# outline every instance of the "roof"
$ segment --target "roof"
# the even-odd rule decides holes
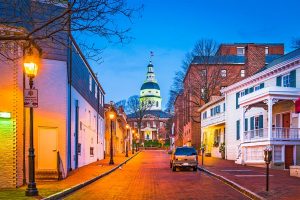
[[[158,84],[154,82],[146,82],[141,86],[141,90],[148,89],[155,89],[160,90],[160,88]]]
[[[201,56],[197,56],[193,58],[192,64],[244,64],[246,60],[246,58],[245,56],[233,55],[228,55],[222,56],[219,55],[215,56],[204,56],[206,57]],[[266,63],[270,63],[271,62],[275,59],[283,55],[272,54],[274,55],[266,55]]]
[[[270,63],[257,72],[258,73],[265,70],[270,68],[278,64],[283,62],[300,55],[300,48],[298,49],[297,49],[291,52],[284,55],[282,55],[278,57],[276,58],[278,59],[273,59]]]
[[[197,110],[199,111],[197,112],[201,112],[203,111],[209,107],[224,100],[225,100],[225,96],[215,96],[215,97],[210,100],[212,101],[209,101],[209,102],[205,104]]]
[[[226,46],[229,45],[227,46],[231,45],[230,46],[245,45],[252,45],[250,44],[254,45],[258,45],[269,46],[284,46],[284,43],[223,43],[219,46],[226,45]]]
[[[144,116],[147,115],[151,115],[161,118],[170,118],[171,116],[172,115],[168,113],[161,110],[147,110],[146,112],[145,110]],[[136,118],[139,116],[135,113],[130,113],[132,114],[128,114],[127,116],[129,119],[132,118]]]

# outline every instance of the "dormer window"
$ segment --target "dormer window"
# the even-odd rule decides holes
[[[243,56],[244,54],[245,56],[245,47],[237,47],[237,55]]]
[[[268,55],[269,53],[269,47],[265,47],[265,55]]]

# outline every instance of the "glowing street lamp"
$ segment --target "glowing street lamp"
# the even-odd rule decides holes
[[[128,157],[128,145],[129,145],[128,141],[129,133],[128,134],[130,126],[127,124],[126,125],[127,132],[126,141],[126,151],[125,149],[126,152],[125,157]]]
[[[38,191],[36,187],[35,178],[35,163],[34,144],[33,124],[33,107],[30,107],[30,143],[28,159],[29,165],[29,181],[28,186],[26,190],[26,196],[36,196],[38,195]],[[25,58],[24,62],[24,66],[25,72],[29,79],[29,83],[30,89],[33,89],[33,79],[37,74],[38,69],[38,65],[35,58],[31,55],[30,55]]]
[[[111,121],[111,125],[110,130],[111,128],[110,132],[111,130],[111,136],[110,140],[111,138],[110,145],[110,160],[109,164],[112,165],[114,164],[113,157],[113,135],[112,131],[113,127],[113,120],[115,117],[115,115],[113,111],[111,110],[110,114],[109,112],[109,117]],[[112,103],[111,101],[111,105],[112,107]]]

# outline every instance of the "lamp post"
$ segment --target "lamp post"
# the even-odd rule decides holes
[[[266,191],[269,191],[269,165],[272,159],[272,148],[269,144],[264,150],[264,160],[266,164]]]
[[[113,157],[113,130],[112,132],[113,126],[113,120],[115,116],[115,115],[112,110],[111,113],[109,115],[110,121],[111,119],[110,129],[111,133],[110,144],[110,160],[109,165],[113,165],[114,164]]]
[[[125,157],[128,157],[128,140],[129,134],[128,134],[130,126],[127,124],[126,125],[127,134],[126,139],[126,147],[125,152],[126,150]]]
[[[33,108],[31,104],[30,111],[30,142],[28,159],[29,169],[29,182],[25,193],[27,197],[28,196],[36,196],[38,195],[38,191],[36,187],[35,178],[35,163],[34,144],[33,124]],[[33,79],[36,75],[37,74],[38,66],[33,60],[34,59],[27,58],[29,59],[25,59],[24,64],[25,72],[27,75],[29,79],[29,83],[30,89],[33,89]]]
[[[132,154],[134,154],[134,142],[133,137],[134,139],[134,132],[136,131],[132,130]]]

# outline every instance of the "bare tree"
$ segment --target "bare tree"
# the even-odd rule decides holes
[[[127,102],[127,107],[126,105],[127,111],[132,115],[132,119],[133,117],[137,123],[138,131],[139,134],[141,134],[142,122],[144,118],[147,113],[155,103],[154,101],[149,100],[146,98],[145,98],[142,100],[139,99],[141,98],[137,95],[136,95],[129,97],[129,98]],[[143,137],[145,136],[141,135],[141,139],[145,138]]]
[[[142,5],[136,8],[128,6],[127,0],[100,0],[102,1],[88,0],[25,0],[21,1],[17,0],[0,0],[0,19],[1,29],[0,40],[2,44],[16,42],[20,41],[34,43],[43,47],[48,46],[48,48],[59,48],[70,47],[68,41],[68,34],[76,38],[80,46],[88,57],[97,60],[101,58],[100,54],[102,49],[93,42],[100,38],[104,38],[111,42],[125,42],[131,39],[128,34],[133,17],[141,11]],[[87,40],[82,38],[93,38],[93,40]],[[11,29],[19,28],[17,32]]]

